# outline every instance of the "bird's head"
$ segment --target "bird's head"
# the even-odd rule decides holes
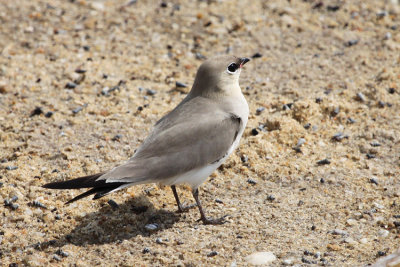
[[[250,61],[250,59],[245,57],[225,56],[218,56],[209,59],[202,63],[197,72],[194,84],[191,93],[197,95],[205,95],[222,94],[232,94],[234,90],[240,90],[239,85],[239,78],[243,65]]]

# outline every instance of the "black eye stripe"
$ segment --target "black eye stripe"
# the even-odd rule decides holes
[[[239,67],[236,63],[232,63],[228,66],[227,70],[230,72],[235,72]]]

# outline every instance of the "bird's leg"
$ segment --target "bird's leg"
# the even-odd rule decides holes
[[[174,196],[175,197],[178,208],[178,212],[181,213],[182,213],[189,210],[190,209],[196,206],[196,204],[189,205],[185,206],[182,205],[179,199],[178,193],[177,192],[176,187],[175,185],[171,185],[171,188],[173,192]]]
[[[192,192],[194,199],[195,199],[201,215],[200,221],[201,219],[204,224],[222,224],[226,222],[225,219],[226,215],[220,218],[215,219],[209,218],[206,217],[203,209],[200,202],[199,197],[199,192],[197,188],[195,189],[193,189]]]

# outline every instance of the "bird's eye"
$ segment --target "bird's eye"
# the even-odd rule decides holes
[[[237,64],[236,63],[232,63],[228,66],[227,71],[230,73],[232,73],[237,72],[235,71],[239,68]]]

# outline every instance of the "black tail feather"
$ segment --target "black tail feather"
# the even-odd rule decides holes
[[[96,181],[103,173],[99,173],[97,174],[91,175],[70,180],[58,182],[49,183],[41,186],[45,188],[56,189],[74,189],[87,188],[91,188],[91,189],[77,196],[65,203],[65,204],[69,204],[83,198],[93,194],[96,194],[93,199],[97,199],[102,197],[126,183],[122,182],[118,182],[106,183],[106,180],[102,180]]]

